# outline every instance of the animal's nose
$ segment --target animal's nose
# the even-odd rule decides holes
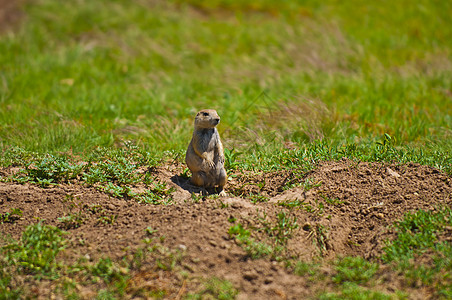
[[[214,119],[217,125],[220,121],[220,118],[215,118],[217,119]]]

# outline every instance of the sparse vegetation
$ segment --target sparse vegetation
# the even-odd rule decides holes
[[[55,227],[45,225],[39,223],[28,227],[23,233],[21,240],[2,247],[1,252],[6,262],[16,267],[19,274],[30,274],[34,275],[38,278],[44,277],[57,278],[60,265],[56,259],[59,252],[65,248],[65,240],[63,236],[63,232],[59,229]]]
[[[438,242],[437,237],[447,233],[452,223],[452,209],[449,207],[442,207],[433,212],[420,210],[414,213],[408,213],[403,220],[395,223],[394,228],[397,234],[397,239],[388,242],[384,250],[383,260],[388,263],[392,262],[396,265],[397,269],[404,274],[407,281],[410,285],[434,286],[438,297],[442,297],[446,298],[452,295],[452,279],[450,275],[452,272],[452,265],[451,261],[452,247],[451,241]],[[430,259],[423,261],[428,256]]]
[[[367,261],[361,257],[345,257],[336,261],[336,274],[333,278],[333,281],[337,283],[352,282],[358,284],[362,284],[368,282],[375,274],[378,270],[378,264]]]
[[[55,227],[38,223],[27,227],[20,241],[12,241],[0,248],[1,267],[0,294],[1,299],[21,298],[22,295],[29,295],[29,290],[19,282],[24,278],[30,282],[36,283],[42,280],[53,280],[55,284],[51,293],[71,298],[77,296],[76,286],[80,284],[100,286],[104,287],[96,292],[98,299],[106,296],[115,298],[122,297],[134,288],[133,284],[134,276],[139,276],[139,271],[145,262],[148,264],[148,271],[156,270],[173,271],[179,265],[183,254],[177,250],[171,250],[160,244],[158,238],[147,239],[144,245],[131,254],[126,253],[123,260],[116,262],[109,258],[101,258],[93,262],[87,261],[84,257],[71,265],[58,255],[67,247],[66,233]],[[138,295],[147,296],[165,295],[165,291],[151,287],[132,291]]]
[[[195,294],[191,294],[187,295],[187,299],[208,299],[212,298],[213,299],[230,300],[234,299],[238,293],[238,291],[231,283],[226,280],[222,280],[218,278],[214,277],[204,282],[204,289],[199,292],[200,293]]]
[[[0,214],[0,223],[13,223],[23,215],[23,211],[17,208],[11,208],[10,212],[7,212],[3,214]]]
[[[276,221],[274,222],[264,213],[257,216],[259,226],[254,228],[246,229],[239,223],[230,227],[228,232],[230,237],[234,237],[238,244],[243,247],[251,258],[255,259],[267,256],[271,256],[273,259],[280,260],[285,251],[285,247],[293,232],[298,226],[296,218],[292,216],[286,211],[281,211],[276,214]],[[255,238],[251,235],[259,236],[259,233],[264,233],[264,237]]]
[[[349,283],[344,285],[343,289],[337,293],[325,293],[320,295],[318,299],[327,300],[337,300],[341,299],[362,300],[383,300],[402,299],[406,298],[406,295],[400,295],[394,294],[392,295],[377,291],[361,287],[353,283]]]

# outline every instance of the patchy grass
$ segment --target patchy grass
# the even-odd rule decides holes
[[[211,299],[209,298],[215,299],[230,300],[234,299],[238,293],[238,291],[231,283],[226,280],[219,279],[219,278],[214,277],[204,282],[204,288],[199,292],[195,294],[188,294],[185,299]]]
[[[452,250],[452,245],[450,241],[446,236],[450,234],[450,229],[452,225],[452,211],[450,207],[443,207],[433,211],[425,211],[421,210],[417,212],[407,214],[403,220],[395,223],[394,228],[397,234],[397,239],[388,242],[384,250],[383,261],[390,263],[394,263],[397,269],[404,274],[409,285],[433,287],[437,296],[446,298],[452,296],[452,280],[451,276],[452,272],[452,262],[451,258]]]
[[[23,233],[21,241],[14,242],[1,248],[2,255],[4,255],[4,260],[17,268],[18,274],[29,274],[33,275],[37,278],[45,277],[54,279],[58,277],[58,273],[61,266],[56,260],[58,253],[64,249],[66,245],[62,230],[55,227],[49,226],[40,223],[28,227]]]
[[[27,298],[35,293],[29,288],[40,281],[49,281],[53,282],[51,290],[46,291],[54,295],[59,295],[65,298],[77,297],[81,283],[86,288],[91,290],[91,296],[100,298],[107,297],[120,298],[128,294],[145,297],[157,297],[161,298],[170,292],[166,290],[153,287],[135,287],[135,279],[147,271],[151,274],[160,270],[171,276],[180,263],[183,254],[179,251],[169,249],[161,245],[158,238],[151,237],[145,240],[143,245],[133,253],[125,253],[123,260],[114,261],[109,258],[100,258],[94,261],[88,261],[84,256],[74,263],[68,263],[59,253],[64,252],[68,242],[65,237],[66,233],[58,228],[40,223],[26,227],[21,239],[17,241],[3,241],[0,249],[1,267],[0,294],[3,299]],[[23,286],[22,280],[26,280],[29,284]],[[217,291],[221,292],[225,289],[218,286]],[[207,285],[211,291],[215,284]],[[146,268],[142,267],[146,264]]]
[[[428,289],[435,297],[447,299],[451,294],[450,286],[452,286],[451,277],[451,244],[447,237],[449,233],[452,219],[451,210],[448,206],[432,211],[419,211],[415,213],[408,213],[403,220],[396,222],[393,226],[397,233],[396,239],[387,242],[384,252],[379,260],[385,271],[380,273],[380,263],[376,261],[370,261],[360,257],[341,257],[331,261],[321,259],[322,251],[326,251],[327,229],[320,225],[308,229],[303,226],[304,230],[312,231],[312,238],[321,253],[318,261],[308,262],[299,260],[288,253],[286,247],[292,230],[297,228],[296,220],[292,219],[282,210],[271,223],[266,216],[260,217],[260,226],[255,225],[245,228],[242,224],[238,223],[230,227],[228,233],[246,252],[251,259],[261,259],[267,257],[277,261],[283,261],[293,273],[306,278],[310,281],[323,282],[333,288],[328,292],[319,293],[319,299],[406,299],[407,295],[400,291],[393,293],[387,293],[375,287],[385,281],[389,271],[395,276],[402,274],[404,282],[409,286],[416,289]]]
[[[375,274],[378,270],[378,264],[369,262],[361,257],[345,257],[336,261],[336,274],[333,278],[333,282],[337,283],[352,282],[359,284],[367,283]]]
[[[100,190],[117,198],[134,199],[140,203],[159,204],[167,204],[171,202],[171,189],[163,182],[158,181],[149,170],[156,165],[158,160],[148,152],[137,147],[128,145],[125,149],[98,149],[90,154],[83,162],[80,157],[76,157],[65,154],[52,155],[48,154],[38,154],[32,155],[19,148],[9,148],[3,160],[6,166],[20,167],[18,171],[8,176],[0,177],[2,180],[22,183],[31,182],[45,188],[55,184],[80,182],[88,186],[93,186]],[[137,192],[132,189],[138,185],[144,185],[144,190]]]
[[[23,215],[23,211],[19,209],[15,208],[12,208],[10,211],[2,214],[0,214],[0,223],[13,223]]]

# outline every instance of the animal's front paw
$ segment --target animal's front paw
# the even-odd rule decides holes
[[[211,160],[205,160],[206,164],[210,169],[214,169],[215,167],[215,163]]]

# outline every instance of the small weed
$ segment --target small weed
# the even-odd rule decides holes
[[[83,215],[82,211],[77,212],[79,213],[71,213],[65,216],[61,217],[58,218],[58,221],[62,223],[62,227],[67,230],[73,228],[77,228],[81,226],[84,223],[85,219],[84,215]]]
[[[261,202],[267,202],[269,199],[269,197],[261,194],[255,194],[251,193],[246,197],[249,198],[252,203],[255,204]]]
[[[202,195],[202,193],[197,194],[195,193],[191,193],[191,198],[194,203],[199,203],[200,201],[204,201],[206,198],[206,196]]]
[[[162,270],[167,271],[173,270],[176,266],[176,265],[180,263],[183,257],[183,255],[182,251],[178,249],[174,250],[170,250],[169,248],[159,245],[161,246],[159,246],[155,248],[159,256],[156,260],[156,264],[158,268]]]
[[[354,283],[345,283],[342,287],[341,285],[342,290],[338,293],[325,293],[320,295],[319,298],[321,300],[390,300],[394,299],[396,295],[390,295],[377,291],[375,291],[361,287]]]
[[[90,161],[87,166],[83,176],[84,181],[89,184],[93,184],[99,182],[115,182],[119,184],[131,184],[140,182],[142,177],[137,172],[137,165],[131,162],[126,156],[122,156],[116,155],[110,153],[105,156],[106,161]]]
[[[310,237],[312,236],[315,244],[319,250],[319,252],[320,256],[324,256],[323,255],[328,249],[329,248],[328,243],[328,231],[325,226],[318,224],[317,223],[314,229],[310,231],[309,235]]]
[[[131,264],[126,260],[119,263],[113,261],[109,258],[100,258],[96,263],[87,263],[82,261],[72,266],[68,266],[70,270],[70,274],[75,274],[77,277],[82,276],[85,282],[89,282],[95,285],[104,284],[107,288],[103,290],[104,292],[110,296],[106,299],[118,298],[122,298],[125,293],[127,281],[130,277],[130,271],[129,267]],[[100,293],[98,295],[99,298]]]
[[[269,242],[264,242],[256,241],[251,235],[251,231],[244,228],[242,224],[236,224],[230,227],[228,232],[230,236],[235,238],[236,242],[244,248],[249,256],[254,259],[271,255],[274,258],[279,259],[278,255],[284,250],[288,240],[292,235],[292,231],[298,227],[295,217],[291,217],[285,212],[279,212],[277,215],[277,221],[274,226],[269,220],[268,222],[266,214],[258,217],[261,224],[262,224],[262,228],[256,230],[256,232],[261,231],[265,233],[268,237]]]
[[[109,300],[116,299],[115,294],[114,292],[106,289],[100,289],[98,293],[96,299],[97,300]]]
[[[44,188],[48,187],[48,186],[56,184],[56,183],[52,182],[55,180],[53,179],[46,179],[36,178],[35,181],[38,185]]]
[[[251,235],[250,231],[245,229],[242,224],[239,223],[230,227],[228,233],[230,236],[231,237],[237,237],[235,238],[241,240],[244,239],[248,239]]]
[[[336,274],[333,278],[333,282],[338,283],[349,282],[353,282],[358,284],[362,284],[368,282],[375,274],[378,270],[379,267],[377,263],[372,263],[368,261],[361,257],[345,257],[336,261]]]
[[[287,178],[287,181],[282,188],[282,190],[287,190],[291,189],[295,187],[302,186],[304,185],[304,181],[306,181],[302,179],[306,176],[306,169],[302,168],[300,170],[300,165],[298,165],[294,164],[290,174]]]
[[[110,225],[114,224],[117,218],[117,215],[101,215],[103,216],[98,217],[97,222],[102,224],[105,225]]]
[[[166,183],[163,182],[153,181],[144,192],[140,193],[134,193],[129,191],[127,195],[131,198],[136,200],[139,203],[151,204],[158,205],[162,204],[167,205],[171,203],[172,199],[171,193],[175,190],[172,188],[168,188]]]
[[[146,234],[150,235],[151,236],[158,232],[158,229],[153,229],[152,227],[148,226],[145,230]]]
[[[315,187],[319,187],[323,184],[322,183],[321,181],[316,181],[316,182],[312,179],[311,178],[307,178],[303,184],[304,188],[305,191],[309,191],[311,189]]]
[[[134,196],[134,194],[130,195],[131,191],[130,187],[126,186],[120,186],[115,184],[111,182],[106,182],[108,183],[104,186],[99,186],[98,189],[114,197],[121,198],[129,196]]]
[[[287,200],[280,202],[278,202],[278,205],[289,209],[294,208],[300,209],[309,213],[314,213],[314,211],[313,207],[309,204],[304,202],[304,200],[294,199],[296,200]]]
[[[121,272],[120,267],[109,258],[101,258],[97,263],[87,268],[95,283],[100,279],[101,279],[108,283],[122,278],[123,274]]]
[[[276,244],[282,245],[282,246],[286,245],[288,240],[292,237],[292,232],[298,227],[297,220],[295,216],[291,217],[286,211],[281,211],[277,213],[277,221],[274,226],[268,221],[265,212],[263,216],[259,218],[262,225],[263,225],[263,229],[270,237],[274,238]]]
[[[299,276],[303,276],[308,275],[313,276],[317,274],[319,269],[319,265],[315,263],[309,263],[301,261],[297,261],[293,267],[293,273]]]
[[[225,202],[220,199],[218,199],[217,202],[218,206],[220,209],[224,209],[229,207],[229,204]]]
[[[316,202],[317,207],[314,211],[314,213],[319,214],[317,215],[322,216],[324,214],[324,210],[325,206],[324,203],[321,202],[317,199],[315,199],[315,204]]]
[[[13,223],[17,220],[23,215],[23,211],[19,209],[15,208],[11,208],[10,212],[4,213],[5,214],[0,214],[0,223]]]
[[[98,204],[92,204],[87,207],[87,211],[93,214],[103,213],[104,211],[104,210],[102,206]]]
[[[305,205],[304,200],[294,199],[296,200],[286,200],[282,202],[278,202],[278,205],[284,207],[289,208],[300,207],[304,205]]]
[[[282,250],[280,247],[273,247],[270,245],[264,242],[259,242],[253,239],[250,239],[244,248],[250,258],[255,259],[261,258],[269,256],[274,256]]]
[[[134,194],[134,199],[136,199],[138,203],[152,204],[157,205],[163,204],[165,205],[170,204],[172,199],[171,196],[167,195],[163,195],[156,193],[154,193],[150,190],[146,190],[145,192],[138,194]]]
[[[67,277],[62,279],[62,283],[59,284],[56,288],[56,294],[58,294],[63,295],[64,299],[76,300],[80,299],[79,293],[77,291],[77,282],[74,280],[70,278]]]
[[[73,164],[65,156],[55,156],[48,154],[42,157],[29,158],[29,161],[24,162],[25,167],[19,174],[12,176],[14,181],[24,182],[28,181],[36,183],[42,187],[46,187],[52,184],[56,184],[62,182],[66,182],[79,176],[84,168],[82,164]]]
[[[240,165],[238,158],[242,153],[240,152],[235,151],[234,149],[230,150],[226,148],[224,149],[225,161],[225,169],[228,170],[237,170],[237,169]]]
[[[67,194],[65,199],[63,202],[66,206],[69,212],[64,216],[58,218],[58,221],[62,223],[62,227],[67,230],[73,228],[77,228],[81,226],[85,221],[87,217],[84,211],[84,207],[81,202],[79,197],[75,197],[71,194]]]
[[[253,259],[255,259],[267,256],[273,253],[274,249],[269,245],[262,242],[256,242],[254,238],[251,237],[251,232],[245,229],[242,224],[237,224],[230,227],[228,232],[230,237],[234,237],[237,243],[244,248],[247,253],[247,255]]]
[[[179,178],[180,177],[187,180],[191,177],[189,168],[184,168],[183,172],[179,174]]]
[[[206,282],[203,289],[199,293],[187,295],[187,299],[209,299],[230,300],[235,299],[238,293],[238,291],[229,281],[220,279],[215,277],[213,277]]]
[[[325,201],[328,204],[335,206],[340,206],[345,203],[343,202],[345,201],[340,200],[337,198],[329,198],[328,196],[324,195],[320,195]]]
[[[15,242],[1,248],[7,260],[9,260],[18,267],[18,269],[21,273],[34,274],[39,277],[41,276],[54,277],[58,275],[57,270],[60,267],[56,260],[56,257],[59,252],[65,248],[66,243],[63,237],[63,232],[59,229],[55,227],[46,225],[42,225],[42,223],[37,223],[39,224],[29,226],[24,232],[20,242]]]

